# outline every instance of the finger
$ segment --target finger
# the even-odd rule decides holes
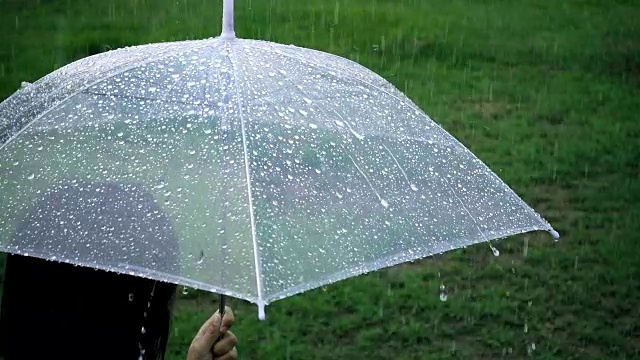
[[[222,319],[222,323],[220,327],[220,333],[223,334],[230,328],[232,327],[235,322],[235,316],[232,309],[230,307],[226,306],[224,312],[223,318]]]
[[[232,350],[225,354],[219,357],[215,357],[212,359],[217,360],[236,360],[238,359],[238,355],[237,348],[234,347]]]
[[[220,356],[225,354],[229,352],[236,347],[237,343],[237,338],[231,331],[227,331],[219,341],[214,344],[213,351],[214,356]]]
[[[221,318],[218,310],[203,324],[196,337],[198,340],[198,348],[208,351],[212,348],[215,342],[219,339],[221,334],[225,333],[234,323],[235,319],[232,309],[229,307],[225,307],[225,313],[224,313],[221,326]]]
[[[220,324],[221,320],[218,312],[216,312],[205,322],[199,330],[193,342],[193,346],[205,353],[210,351],[213,345],[220,335]]]

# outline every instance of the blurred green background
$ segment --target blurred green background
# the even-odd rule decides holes
[[[635,359],[640,357],[640,224],[640,56],[640,5],[637,1],[593,0],[465,0],[237,0],[236,30],[238,37],[262,39],[314,48],[350,58],[376,71],[408,95],[438,123],[469,147],[525,200],[551,222],[563,237],[556,244],[548,234],[526,234],[495,243],[501,254],[497,257],[483,244],[351,279],[269,305],[267,322],[258,322],[256,306],[231,299],[238,321],[235,329],[241,359]],[[197,0],[0,0],[0,100],[8,97],[24,81],[32,81],[78,58],[128,45],[218,36],[220,29],[221,1]],[[194,291],[180,294],[173,327],[169,359],[184,359],[189,343],[202,322],[216,309],[215,296]],[[443,302],[439,295],[441,283],[445,285],[449,297]]]

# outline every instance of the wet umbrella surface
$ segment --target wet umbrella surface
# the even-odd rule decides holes
[[[362,273],[476,243],[539,229],[559,234],[475,156],[383,78],[356,63],[334,55],[295,46],[236,38],[232,29],[232,3],[227,0],[222,36],[210,39],[145,45],[120,49],[85,58],[60,69],[17,92],[0,105],[0,250],[57,260],[163,280],[241,298],[258,304],[263,318],[265,305],[278,299]],[[179,264],[164,264],[163,260],[136,262],[110,256],[101,236],[86,236],[73,221],[60,225],[76,247],[62,247],[44,240],[28,248],[10,241],[24,216],[43,193],[64,182],[65,186],[83,186],[86,182],[129,184],[151,191],[172,222],[180,243]],[[138,239],[125,233],[109,238],[123,247],[135,247]]]

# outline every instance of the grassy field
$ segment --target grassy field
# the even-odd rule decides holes
[[[231,300],[236,315],[240,357],[244,359],[629,359],[640,358],[640,225],[634,221],[640,219],[640,32],[640,8],[635,1],[569,0],[565,1],[445,0],[238,0],[236,24],[238,37],[265,39],[319,49],[353,59],[381,74],[422,107],[427,113],[472,150],[564,236],[556,244],[548,234],[527,234],[495,243],[501,254],[496,257],[485,244],[362,276],[270,304],[267,322],[258,322],[255,305]],[[220,26],[220,1],[188,0],[118,0],[106,1],[0,0],[0,100],[8,96],[24,81],[32,81],[80,57],[127,45],[218,36]],[[214,297],[194,291],[180,295],[170,347],[171,359],[182,359],[197,328],[215,308]],[[445,284],[448,298],[441,302],[439,285]]]

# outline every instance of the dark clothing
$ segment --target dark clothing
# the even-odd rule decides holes
[[[157,281],[37,258],[59,254],[58,259],[73,262],[77,260],[89,265],[97,263],[113,269],[123,263],[162,272],[176,273],[179,265],[178,243],[169,219],[161,210],[150,195],[139,187],[102,184],[66,183],[45,193],[16,232],[12,245],[32,256],[9,255],[6,266],[4,287],[0,316],[0,355],[7,360],[19,360],[48,358],[71,359],[140,359],[163,359],[170,330],[171,309],[176,289],[175,285]]]

